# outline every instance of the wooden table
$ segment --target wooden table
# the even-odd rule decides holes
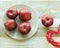
[[[4,1],[1,1],[0,4],[0,48],[54,48],[46,39],[46,34],[48,30],[52,29],[57,30],[57,28],[60,23],[59,24],[60,20],[59,18],[60,16],[60,2],[59,1],[57,2],[52,2],[44,1],[46,2],[42,1],[16,1],[18,0],[12,1],[13,0],[7,1],[8,0]],[[23,41],[18,41],[13,39],[6,35],[5,31],[4,33],[3,24],[3,19],[2,19],[4,14],[3,14],[9,6],[14,5],[15,4],[23,4],[31,6],[33,8],[37,11],[39,18],[39,24],[40,24],[36,34],[31,38],[27,40]],[[53,25],[50,27],[49,28],[49,29],[44,27],[41,23],[40,18],[41,20],[41,16],[44,14],[48,14],[46,13],[53,15],[54,19],[55,20]],[[60,39],[60,34],[59,36],[55,35],[54,35],[53,39],[54,37],[54,39],[59,41]],[[57,21],[57,22],[56,23],[56,21]]]

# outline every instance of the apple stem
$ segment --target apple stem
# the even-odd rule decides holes
[[[60,25],[59,23],[58,30],[59,35],[60,33]]]

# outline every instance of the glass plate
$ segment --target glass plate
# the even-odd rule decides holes
[[[30,23],[31,27],[31,31],[26,35],[22,35],[19,33],[17,28],[19,27],[17,27],[15,30],[11,31],[7,31],[4,26],[4,29],[5,33],[9,36],[14,39],[20,40],[24,40],[29,38],[33,36],[36,32],[38,28],[38,17],[36,11],[33,9],[31,9],[33,8],[26,5],[20,4],[18,5],[16,5],[12,6],[12,7],[17,9],[18,11],[22,8],[28,8],[32,13],[32,19],[29,21],[28,22]],[[15,19],[18,24],[22,23],[21,22],[18,17]],[[6,17],[6,13],[4,16],[4,20],[3,18],[4,22],[9,19]]]

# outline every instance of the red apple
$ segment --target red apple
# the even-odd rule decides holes
[[[25,35],[29,33],[31,29],[31,27],[29,23],[28,22],[25,22],[21,23],[18,27],[18,31],[23,35]]]
[[[48,27],[52,25],[54,20],[53,21],[53,17],[49,15],[44,15],[41,20],[42,24],[46,27]]]
[[[31,11],[30,10],[26,8],[22,8],[19,13],[19,18],[23,21],[27,21],[31,20],[32,16],[31,15]]]
[[[5,28],[10,31],[16,28],[17,26],[17,24],[15,20],[10,19],[8,20],[4,23]]]
[[[14,8],[9,8],[6,12],[7,17],[11,19],[15,19],[17,17],[18,13],[18,11]]]

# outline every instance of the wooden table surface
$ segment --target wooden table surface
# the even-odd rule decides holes
[[[51,29],[56,30],[57,30],[57,28],[60,23],[60,18],[59,20],[60,14],[60,2],[58,1],[59,2],[55,2],[41,1],[16,1],[18,0],[13,1],[9,1],[5,0],[7,1],[0,1],[0,48],[53,48],[55,47],[51,45],[46,39],[46,35],[47,31]],[[39,24],[40,24],[36,34],[31,38],[24,41],[18,41],[13,39],[6,35],[5,31],[4,33],[3,24],[3,17],[4,13],[8,7],[12,5],[16,5],[17,4],[23,4],[28,5],[35,9],[37,11],[39,18]],[[44,15],[45,14],[48,14],[53,15],[54,19],[54,24],[50,27],[49,28],[49,29],[44,27],[41,23],[41,20],[40,20],[43,14]],[[59,36],[55,35],[54,36],[53,38],[58,41],[60,40],[60,34]]]

